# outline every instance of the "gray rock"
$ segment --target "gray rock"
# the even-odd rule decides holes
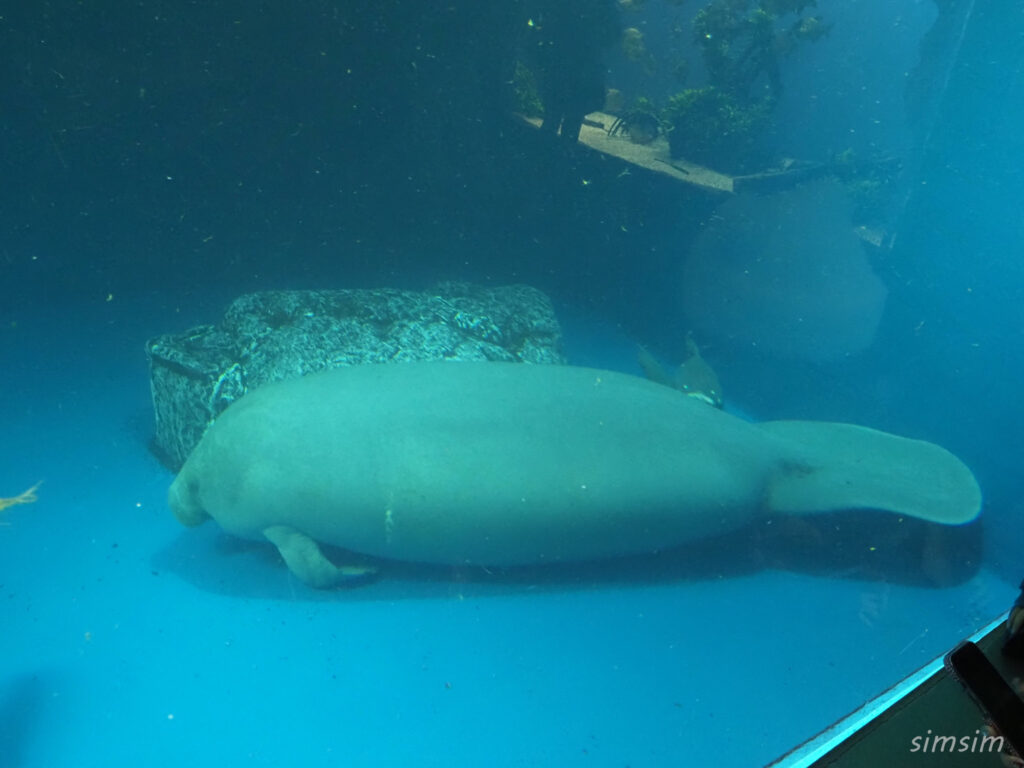
[[[221,324],[196,327],[183,333],[158,336],[147,342],[155,420],[154,450],[173,469],[178,470],[213,419],[247,391],[268,382],[297,377],[324,369],[356,364],[428,360],[481,360],[563,364],[561,332],[549,298],[538,290],[522,285],[487,288],[458,283],[442,283],[428,293],[383,289],[316,291],[272,291],[243,295],[230,305]]]

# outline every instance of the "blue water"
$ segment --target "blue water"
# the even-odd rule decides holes
[[[13,496],[39,480],[38,501],[3,511],[0,539],[0,767],[249,765],[762,766],[945,651],[1011,605],[1021,576],[1024,337],[1020,156],[1022,25],[1011,2],[964,3],[925,139],[894,116],[909,54],[936,16],[930,2],[818,2],[837,30],[792,61],[772,140],[814,159],[849,145],[836,135],[865,123],[853,144],[901,153],[914,174],[893,250],[872,262],[889,289],[885,313],[871,348],[840,362],[776,360],[713,338],[704,351],[722,378],[728,409],[745,417],[847,420],[939,442],[971,465],[987,497],[980,524],[942,533],[934,550],[921,549],[922,527],[904,532],[885,516],[836,519],[830,529],[755,529],[655,557],[506,575],[401,566],[359,590],[313,591],[291,577],[273,548],[226,537],[213,525],[183,530],[164,499],[173,475],[147,450],[153,421],[143,341],[217,319],[240,292],[273,288],[426,287],[438,279],[531,283],[553,296],[570,362],[637,373],[635,343],[647,344],[670,366],[680,361],[684,331],[675,285],[680,254],[711,209],[677,200],[652,182],[579,174],[531,157],[529,143],[505,156],[486,143],[487,120],[458,120],[478,91],[445,85],[491,44],[448,2],[405,18],[398,2],[289,13],[272,3],[256,14],[247,3],[172,12],[145,3],[97,14],[69,1],[17,9],[0,21],[11,63],[2,80],[11,108],[3,117],[5,183],[0,191],[0,496]],[[347,78],[392,44],[403,54],[354,85]],[[668,4],[650,0],[643,12],[653,25]],[[810,103],[827,104],[827,121],[815,122]],[[638,80],[616,59],[611,73]]]
[[[12,361],[3,478],[9,487],[41,480],[38,503],[9,509],[0,537],[3,554],[4,674],[0,738],[13,766],[249,763],[256,765],[332,764],[663,765],[683,759],[729,766],[765,763],[949,647],[1011,602],[1015,590],[986,567],[955,587],[937,589],[751,567],[748,552],[723,552],[667,569],[641,564],[599,566],[508,581],[471,575],[463,579],[414,570],[352,592],[314,592],[295,580],[268,547],[234,541],[212,526],[183,530],[166,510],[165,493],[172,476],[145,449],[149,417],[147,379],[138,339],[185,319],[162,297],[141,295],[102,300],[23,320],[4,346]],[[625,342],[610,329],[584,322],[596,335],[569,338],[569,349],[589,365],[603,342],[609,363],[626,359]]]

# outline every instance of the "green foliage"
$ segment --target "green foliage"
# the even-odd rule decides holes
[[[708,77],[708,87],[683,91],[672,98],[664,116],[670,126],[669,137],[672,156],[689,159],[727,172],[745,171],[752,160],[757,137],[767,124],[769,115],[782,90],[779,59],[802,42],[818,40],[831,28],[817,17],[801,15],[805,10],[816,6],[816,0],[712,0],[696,14],[693,23],[694,38],[701,51]],[[794,16],[795,20],[782,28],[780,18]]]
[[[630,110],[632,113],[648,115],[658,117],[659,115],[659,111],[648,97],[644,96],[638,96],[635,100],[632,109]]]
[[[831,156],[830,167],[831,173],[844,184],[855,205],[854,217],[857,222],[877,223],[884,221],[899,187],[898,182],[901,166],[897,158],[889,157],[866,159],[859,157],[852,147]]]
[[[701,49],[711,85],[741,100],[762,98],[753,94],[754,87],[762,81],[767,85],[769,98],[776,99],[781,91],[778,61],[780,56],[792,51],[799,42],[818,39],[830,29],[817,17],[799,18],[787,29],[776,29],[780,17],[791,15],[800,16],[806,8],[816,6],[815,0],[713,0],[697,13],[693,23],[694,39]]]
[[[767,12],[777,16],[779,16],[789,13],[800,15],[807,7],[816,7],[816,0],[761,0],[760,7]]]
[[[663,118],[669,126],[668,138],[672,157],[681,157],[726,172],[741,172],[752,159],[756,138],[766,124],[771,106],[767,101],[741,103],[732,95],[713,87],[689,89],[671,97]]]
[[[530,117],[541,117],[544,113],[543,103],[540,97],[539,90],[535,76],[531,70],[520,62],[516,61],[511,84],[512,110]]]

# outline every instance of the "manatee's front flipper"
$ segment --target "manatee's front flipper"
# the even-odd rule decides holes
[[[360,581],[375,573],[376,569],[372,567],[350,566],[337,567],[326,558],[315,541],[308,536],[288,526],[278,525],[269,527],[263,530],[264,536],[276,546],[289,568],[297,577],[310,586],[316,588],[328,588],[350,581]]]

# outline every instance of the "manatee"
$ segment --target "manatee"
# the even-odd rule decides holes
[[[206,431],[170,488],[169,505],[180,522],[191,527],[212,517],[227,533],[274,543],[294,575],[315,587],[328,587],[366,574],[367,567],[332,564],[319,549],[323,543],[375,558],[438,564],[518,565],[591,560],[652,552],[737,529],[768,513],[802,514],[856,508],[883,510],[945,524],[967,523],[979,513],[982,497],[970,469],[941,447],[855,425],[800,421],[748,422],[653,382],[616,372],[568,366],[488,362],[413,362],[346,367],[262,386],[231,405]]]

